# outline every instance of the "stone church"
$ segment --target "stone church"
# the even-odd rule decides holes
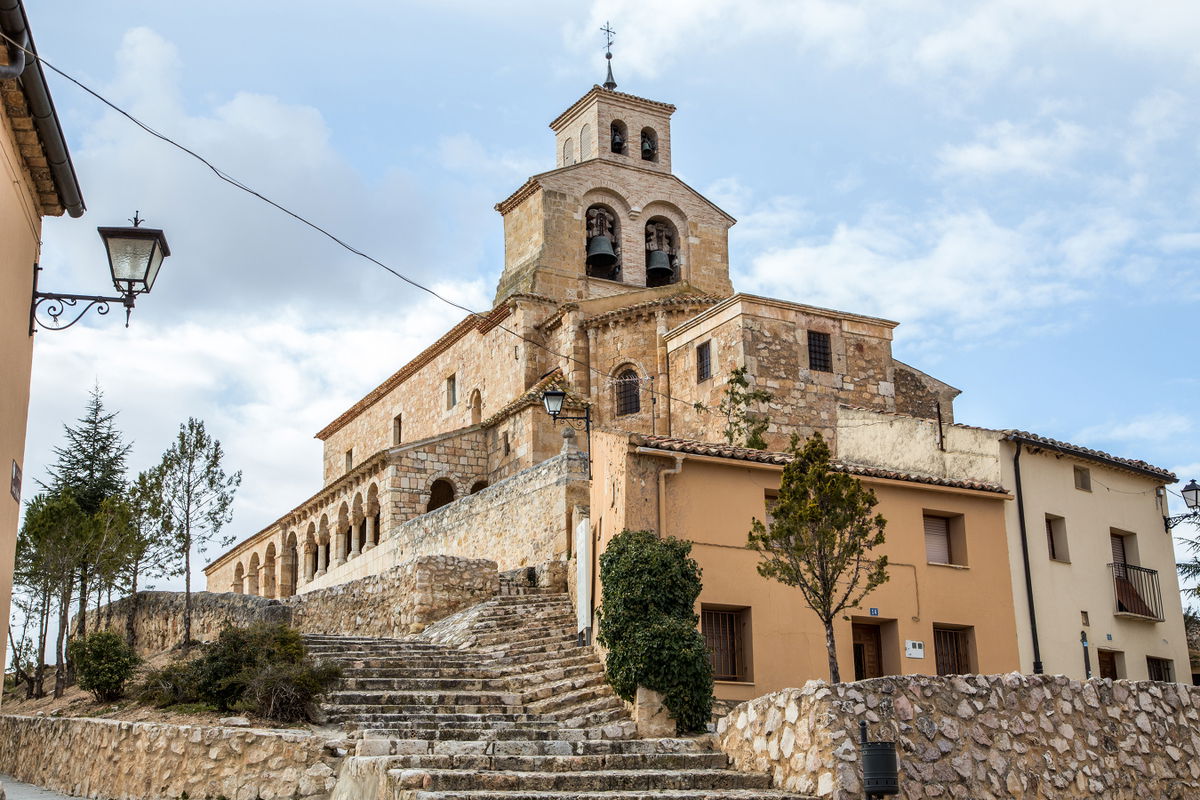
[[[551,122],[556,168],[533,176],[495,207],[504,223],[505,259],[492,310],[466,318],[316,434],[324,444],[324,484],[319,491],[214,561],[207,569],[209,589],[279,597],[369,574],[418,552],[393,536],[406,523],[541,464],[561,451],[562,431],[542,408],[541,393],[549,386],[567,391],[566,411],[589,408],[592,428],[720,443],[726,419],[716,412],[731,370],[745,366],[751,385],[769,390],[774,398],[758,410],[769,419],[768,447],[782,449],[793,432],[835,437],[837,404],[950,419],[957,390],[891,357],[892,321],[735,292],[730,277],[728,238],[735,219],[673,174],[671,117],[675,106],[620,92],[610,84],[594,87]],[[504,568],[531,564],[540,554],[524,551],[515,530],[512,542],[494,541],[453,554],[492,557]],[[363,558],[386,540],[393,556]]]

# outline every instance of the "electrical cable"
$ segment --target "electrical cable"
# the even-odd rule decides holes
[[[220,169],[202,155],[151,127],[99,93],[7,35],[0,30],[0,37],[27,54],[64,79],[75,85],[152,136],[176,148],[204,165],[221,180],[258,199],[322,235],[349,252],[372,263],[413,287],[484,322],[490,312],[481,313],[448,298],[368,254],[354,247],[328,230],[266,196]],[[599,369],[570,355],[558,352],[543,344],[499,323],[494,322],[493,326],[556,357],[578,365],[608,381],[610,377]],[[647,393],[695,407],[694,402],[675,397],[654,387],[650,377]]]

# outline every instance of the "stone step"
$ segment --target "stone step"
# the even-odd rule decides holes
[[[531,712],[544,713],[555,711],[575,705],[580,705],[599,698],[612,699],[616,697],[611,688],[602,678],[594,675],[579,679],[570,679],[545,686],[520,696],[519,700],[524,702]]]
[[[405,785],[429,791],[482,791],[558,792],[691,790],[738,789],[747,790],[770,789],[770,776],[764,773],[754,773],[725,769],[685,769],[607,770],[551,772],[430,770],[420,770],[424,776],[405,774]]]
[[[777,790],[756,789],[750,790],[738,789],[704,790],[697,791],[681,790],[652,789],[640,791],[565,792],[558,791],[478,791],[454,792],[417,791],[404,795],[412,800],[820,800],[815,797],[793,794]]]
[[[470,692],[516,692],[512,678],[421,677],[403,677],[381,676],[363,677],[355,676],[347,677],[344,672],[339,685],[341,690],[370,692],[409,691],[433,691],[440,690]]]
[[[622,721],[594,728],[572,728],[557,724],[538,726],[533,724],[509,727],[502,724],[476,726],[471,724],[423,725],[398,724],[394,725],[377,725],[373,723],[361,726],[363,737],[424,741],[453,740],[463,744],[473,744],[481,746],[493,743],[516,741],[541,742],[566,742],[603,739],[626,740],[636,736],[636,727],[631,721]]]
[[[423,769],[485,771],[508,770],[526,772],[547,772],[654,769],[725,769],[728,765],[728,757],[722,752],[686,752],[670,754],[650,753],[616,753],[581,755],[505,755],[483,754],[413,754],[382,757],[387,769]]]
[[[358,754],[363,756],[386,755],[431,755],[566,756],[699,753],[720,753],[711,736],[691,738],[641,739],[598,739],[578,738],[574,739],[528,740],[518,739],[469,742],[416,739],[364,738],[358,743]]]
[[[527,714],[523,706],[437,706],[382,704],[332,704],[323,706],[328,717],[340,721],[351,719],[360,720],[426,720],[432,723],[439,721],[503,721],[556,722],[556,719],[538,714]]]
[[[498,692],[444,692],[406,691],[367,692],[344,690],[340,690],[326,694],[326,702],[339,705],[398,705],[427,706],[433,708],[471,705],[483,707],[512,706],[522,706],[522,698],[521,694]]]

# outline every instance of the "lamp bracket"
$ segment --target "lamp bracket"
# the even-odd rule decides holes
[[[126,311],[126,328],[134,303],[134,293],[126,293],[116,297],[62,293],[41,292],[37,288],[38,274],[42,269],[35,263],[34,268],[34,282],[29,321],[29,335],[32,336],[38,326],[48,330],[63,330],[75,325],[90,309],[95,308],[99,315],[106,315],[110,309],[110,304],[115,303],[123,305]],[[38,313],[43,304],[50,321],[38,317]],[[65,323],[60,320],[65,313],[73,313],[74,317]],[[80,302],[87,303],[75,313]]]
[[[1200,510],[1190,512],[1173,516],[1163,516],[1164,524],[1168,531],[1172,529],[1182,522],[1191,522],[1200,526]]]

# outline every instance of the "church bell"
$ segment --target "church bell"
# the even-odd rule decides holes
[[[647,252],[647,284],[662,285],[670,282],[676,269],[672,266],[669,253],[663,250],[652,250]]]
[[[588,240],[586,263],[589,267],[604,268],[609,268],[615,265],[618,260],[609,237],[605,235],[595,235]]]

